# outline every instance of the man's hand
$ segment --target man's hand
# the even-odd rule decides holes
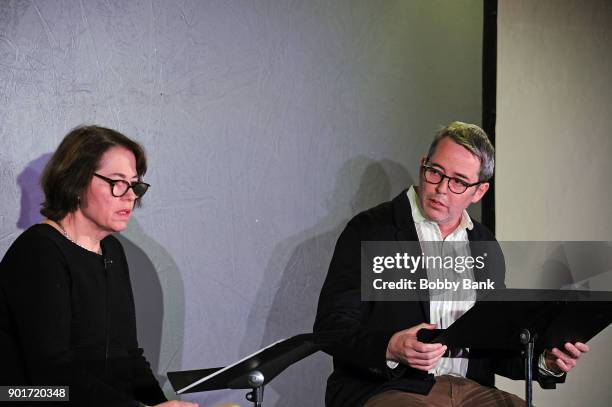
[[[544,356],[547,369],[555,373],[568,372],[575,367],[578,360],[582,354],[588,352],[589,348],[586,344],[579,342],[572,344],[568,342],[564,344],[565,352],[555,347],[550,351],[545,351]]]
[[[408,329],[397,332],[391,338],[388,345],[386,355],[387,360],[397,361],[419,370],[427,371],[434,368],[439,360],[446,351],[447,347],[439,343],[429,344],[418,341],[417,336],[417,332],[421,329],[435,329],[436,325],[434,324],[421,323]]]

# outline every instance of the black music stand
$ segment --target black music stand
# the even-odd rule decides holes
[[[466,348],[484,350],[522,351],[525,368],[525,397],[526,405],[531,407],[532,399],[533,357],[534,353],[555,347],[562,348],[564,343],[586,342],[612,323],[612,293],[565,290],[534,290],[507,289],[490,292],[445,330],[421,331],[416,335],[420,341],[445,344],[450,348]]]
[[[324,334],[300,334],[287,339],[276,342],[244,358],[237,362],[222,368],[217,368],[172,372],[168,372],[168,377],[176,394],[180,394],[223,389],[251,389],[246,397],[255,407],[259,407],[263,405],[264,386],[291,365],[322,349],[329,341],[336,337],[336,333],[326,333]]]

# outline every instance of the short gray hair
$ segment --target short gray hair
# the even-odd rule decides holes
[[[493,175],[495,163],[495,151],[486,133],[478,125],[455,121],[440,130],[436,135],[430,146],[427,157],[428,161],[434,153],[439,142],[444,138],[448,137],[458,144],[464,147],[480,159],[479,181],[488,181]]]

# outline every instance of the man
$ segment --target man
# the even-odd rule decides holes
[[[321,290],[314,331],[344,331],[350,333],[327,351],[334,357],[334,371],[328,380],[326,403],[328,407],[361,406],[368,407],[422,405],[471,405],[476,406],[525,405],[519,397],[493,388],[495,372],[514,379],[524,378],[522,359],[505,355],[465,350],[453,353],[441,344],[427,344],[416,339],[419,329],[446,328],[473,305],[474,301],[455,301],[441,297],[409,302],[389,301],[361,301],[360,270],[361,241],[420,241],[467,242],[465,246],[480,241],[496,242],[494,236],[483,226],[469,217],[465,208],[481,199],[488,190],[494,167],[494,150],[484,131],[475,125],[458,122],[453,122],[439,132],[432,142],[427,156],[421,159],[419,186],[411,187],[392,200],[359,214],[348,223],[338,240],[326,280]],[[575,365],[581,354],[589,350],[583,343],[567,344],[563,350],[555,349],[540,356],[534,378],[545,388],[554,388]],[[503,273],[497,284],[503,287]],[[487,270],[492,276],[500,270]]]

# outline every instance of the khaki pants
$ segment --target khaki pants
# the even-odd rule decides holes
[[[525,401],[515,395],[490,387],[483,386],[472,380],[448,375],[444,375],[436,378],[436,382],[428,395],[423,395],[395,390],[391,390],[378,394],[367,401],[364,407],[406,407],[410,406],[445,407],[449,406],[458,407],[466,407],[470,406],[479,407],[520,407],[525,406]]]

